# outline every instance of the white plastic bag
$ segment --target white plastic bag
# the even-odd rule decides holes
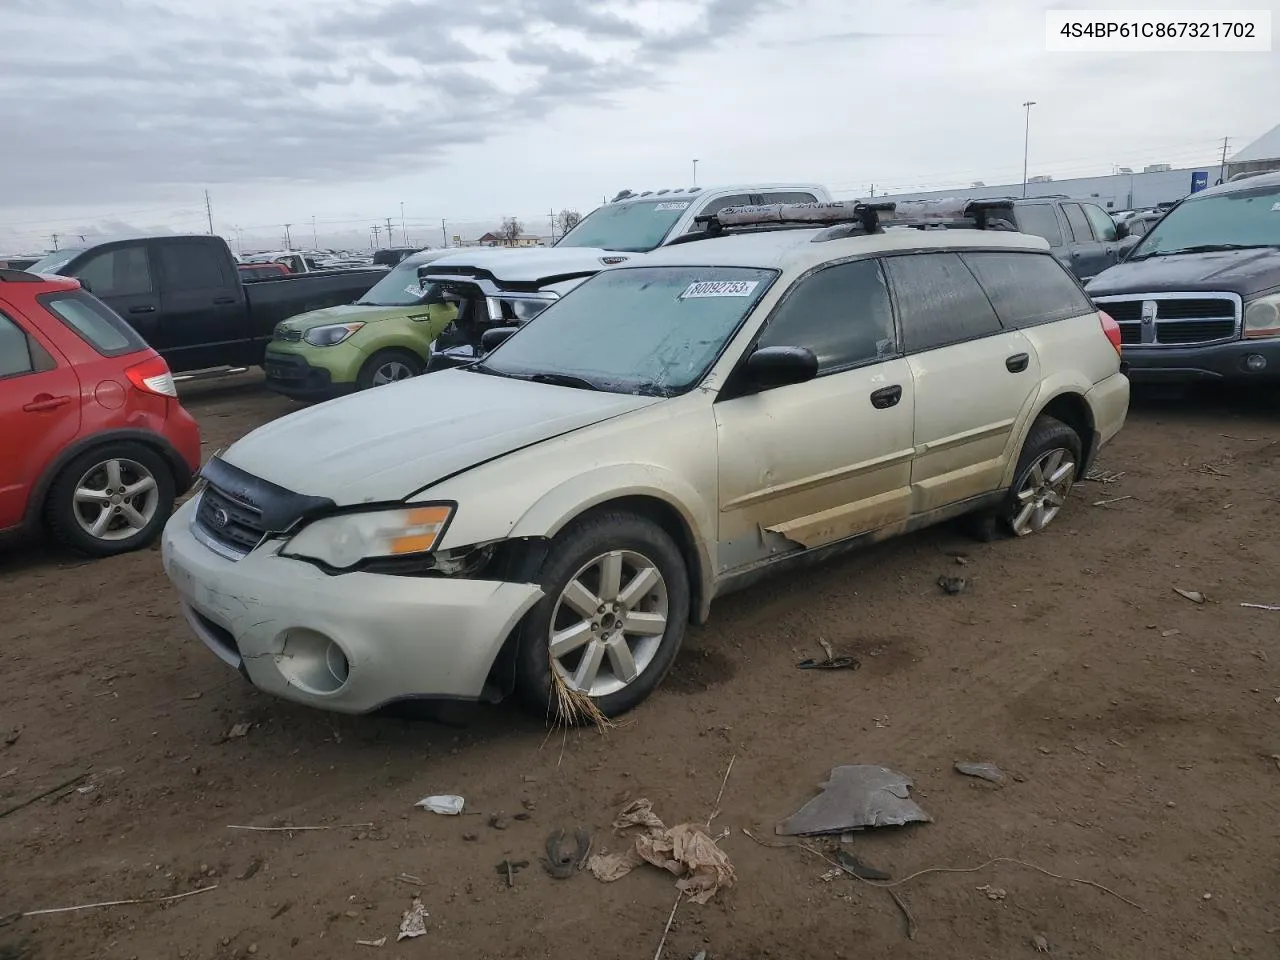
[[[414,805],[437,814],[454,816],[462,814],[465,802],[463,797],[455,795],[435,795],[424,798]]]

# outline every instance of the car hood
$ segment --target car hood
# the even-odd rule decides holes
[[[577,389],[455,370],[444,370],[329,401],[281,418],[253,431],[218,455],[234,467],[298,493],[331,499],[341,506],[398,500],[467,469],[537,443],[657,403],[663,399]]]
[[[428,265],[428,276],[487,276],[499,283],[550,283],[560,279],[589,276],[607,267],[636,258],[642,254],[613,252],[597,248],[556,247],[552,248],[474,248],[438,259]]]
[[[389,307],[353,304],[346,304],[312,311],[291,317],[277,325],[276,330],[293,330],[304,332],[312,328],[325,325],[358,321],[371,322],[394,318],[428,314],[428,307],[424,305],[410,306],[393,306]]]
[[[1134,262],[1120,263],[1100,273],[1085,287],[1090,296],[1110,296],[1131,293],[1194,292],[1222,291],[1235,293],[1247,300],[1280,287],[1280,249],[1263,248],[1259,249],[1159,256]]]

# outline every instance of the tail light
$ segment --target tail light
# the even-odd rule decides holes
[[[178,394],[174,380],[165,360],[157,355],[142,362],[128,367],[125,372],[132,385],[141,391],[162,396],[176,398]]]
[[[1108,340],[1116,351],[1118,355],[1122,354],[1122,336],[1120,327],[1114,319],[1104,311],[1099,310],[1098,314],[1102,329]]]

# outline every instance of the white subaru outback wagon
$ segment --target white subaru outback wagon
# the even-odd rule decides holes
[[[1096,309],[1040,238],[1017,234],[976,205],[960,203],[954,216],[836,203],[734,209],[710,218],[703,233],[590,278],[477,362],[293,413],[248,434],[207,463],[202,489],[167,523],[163,560],[192,629],[214,653],[264,691],[318,707],[356,713],[411,699],[496,699],[511,693],[544,714],[566,689],[614,716],[640,703],[672,667],[688,623],[705,622],[713,599],[781,567],[969,513],[986,533],[1032,534],[1053,522],[1096,451],[1122,428],[1130,399],[1115,324]]]

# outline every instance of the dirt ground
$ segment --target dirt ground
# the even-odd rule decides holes
[[[508,706],[478,709],[463,728],[403,719],[335,717],[272,700],[249,687],[188,634],[154,551],[88,564],[36,547],[0,556],[0,915],[213,888],[164,905],[123,905],[0,921],[0,958],[339,958],[364,956],[382,936],[388,955],[429,958],[653,958],[676,897],[672,877],[648,866],[608,886],[585,873],[557,881],[539,866],[549,829],[589,827],[595,850],[623,847],[608,826],[627,800],[647,796],[667,824],[706,821],[725,782],[715,824],[739,880],[705,906],[682,903],[668,933],[663,957],[762,958],[1010,958],[1035,956],[1037,935],[1055,958],[1276,958],[1280,942],[1280,612],[1241,608],[1241,602],[1280,604],[1280,419],[1274,406],[1242,398],[1143,400],[1099,465],[1124,477],[1078,485],[1071,508],[1044,536],[979,546],[949,528],[934,529],[716,603],[710,625],[692,632],[668,683],[616,730],[552,735]],[[773,825],[808,799],[834,764],[881,763],[906,773],[934,822],[858,835],[846,848],[897,878],[933,868],[975,868],[994,857],[1021,860],[1078,883],[1006,861],[976,871],[924,874],[893,888],[914,919],[914,941],[892,895],[846,876],[823,880],[829,865],[799,850],[759,846],[743,830],[774,843]],[[204,428],[209,454],[291,406],[249,382],[192,387],[186,400]],[[862,661],[856,672],[798,671],[796,660],[821,654],[819,638]],[[416,893],[429,913],[426,936],[396,943],[399,919]],[[464,794],[469,815],[443,818],[412,806],[431,793]],[[1010,776],[1000,787],[954,773],[960,759],[993,760]],[[946,597],[935,583],[941,574],[965,576],[967,592]],[[230,830],[230,825],[332,827],[296,832]],[[8,808],[80,775],[84,778],[10,814]],[[501,861],[529,861],[508,888]],[[1178,596],[1174,587],[1206,593],[1204,606]],[[237,723],[252,724],[245,737],[225,739]]]

